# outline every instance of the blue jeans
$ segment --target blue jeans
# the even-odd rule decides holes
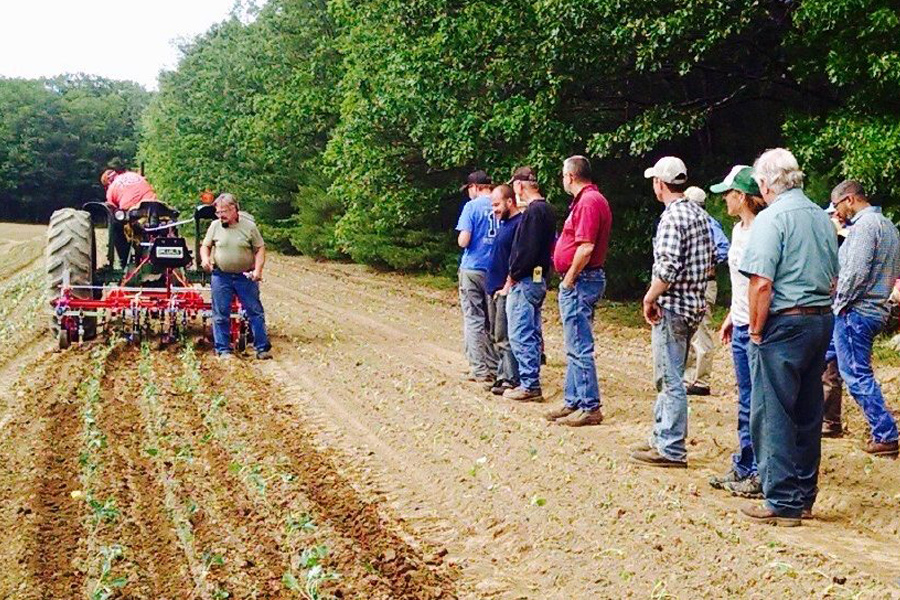
[[[770,315],[762,333],[762,342],[748,344],[752,382],[750,423],[752,443],[758,463],[760,479],[766,503],[778,516],[799,517],[803,509],[812,507],[816,498],[821,446],[821,432],[823,412],[823,397],[822,378],[825,354],[831,337],[833,322],[832,314],[818,315]]]
[[[213,319],[213,331],[216,354],[231,353],[230,317],[233,298],[237,296],[249,322],[250,329],[253,335],[254,346],[257,352],[269,350],[271,348],[266,330],[264,312],[260,299],[258,282],[252,281],[242,273],[230,273],[214,270],[211,279]]]
[[[541,308],[546,295],[546,286],[545,282],[536,283],[529,277],[516,283],[510,290],[506,300],[506,315],[508,326],[509,341],[518,369],[519,380],[521,387],[531,390],[540,389],[540,360],[542,347],[541,324]]]
[[[603,297],[606,283],[604,270],[600,269],[583,270],[576,280],[574,288],[568,289],[560,285],[558,300],[564,335],[567,359],[564,393],[564,404],[570,408],[591,411],[600,408],[601,400],[594,355],[594,341],[592,327],[596,303]]]
[[[489,301],[489,318],[491,325],[492,339],[498,359],[497,379],[504,381],[516,386],[519,384],[519,375],[517,363],[512,351],[509,336],[508,320],[506,311],[507,297],[496,293]]]
[[[750,430],[750,416],[752,381],[748,355],[749,333],[749,326],[740,326],[734,325],[731,345],[738,392],[738,429],[739,451],[732,456],[732,468],[736,475],[741,479],[757,474],[758,470],[752,444]]]
[[[654,425],[649,443],[663,456],[671,460],[686,461],[686,450],[685,443],[688,427],[688,406],[684,375],[686,359],[691,339],[699,323],[689,323],[678,313],[662,308],[660,320],[652,326],[651,337],[655,383],[658,393],[654,409]]]
[[[851,394],[863,411],[871,429],[872,438],[877,442],[891,442],[898,439],[898,430],[895,422],[886,407],[880,385],[875,379],[871,363],[872,348],[875,337],[883,327],[883,319],[863,315],[851,309],[837,316],[834,331],[834,343],[836,351],[839,371]]]

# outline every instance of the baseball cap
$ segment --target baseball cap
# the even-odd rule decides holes
[[[733,189],[739,191],[758,196],[760,192],[757,182],[753,178],[753,173],[752,168],[746,165],[735,165],[730,171],[723,181],[710,187],[711,193],[721,194]]]
[[[706,198],[707,196],[706,192],[700,188],[695,186],[691,186],[684,191],[684,194],[687,199],[702,207],[705,207]]]
[[[666,183],[673,184],[684,184],[687,180],[687,170],[683,161],[679,158],[672,156],[667,156],[658,160],[654,166],[645,170],[644,175],[646,179],[657,178]]]
[[[829,203],[827,207],[826,206],[824,210],[826,214],[833,214],[836,212],[836,208],[834,205]]]
[[[476,170],[468,175],[466,182],[459,190],[464,190],[471,185],[488,185],[492,184],[492,180],[488,174],[483,170]]]
[[[506,183],[511,186],[514,181],[518,181],[537,182],[537,179],[533,169],[529,166],[524,166],[516,169],[511,179]]]

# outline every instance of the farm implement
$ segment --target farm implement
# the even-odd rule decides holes
[[[198,206],[190,219],[178,221],[179,212],[158,201],[144,201],[132,209],[120,210],[106,203],[91,202],[84,205],[82,210],[67,208],[53,212],[48,229],[46,253],[47,279],[53,312],[50,325],[60,349],[93,338],[101,331],[115,330],[128,340],[136,343],[158,336],[163,344],[173,342],[199,321],[204,332],[208,332],[212,309],[208,274],[200,268],[199,249],[202,222],[215,219],[215,208],[208,204]],[[248,327],[240,302],[234,301],[231,312],[232,342],[238,351],[243,351],[248,342]],[[105,265],[98,266],[95,225],[103,222],[107,225],[110,237]],[[179,235],[179,228],[193,223],[194,245],[192,253],[185,237]],[[117,246],[120,268],[116,268]]]

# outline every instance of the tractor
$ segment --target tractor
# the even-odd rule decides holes
[[[88,202],[80,209],[66,208],[55,211],[51,217],[47,233],[46,261],[47,277],[52,314],[50,326],[60,349],[94,338],[101,330],[116,330],[130,342],[138,343],[158,335],[162,344],[172,343],[187,332],[190,324],[200,321],[204,332],[208,332],[212,312],[209,276],[200,266],[199,249],[201,234],[201,222],[215,219],[215,207],[209,203],[196,206],[190,219],[178,220],[179,212],[159,200],[145,201],[127,210],[121,210],[104,202]],[[120,258],[120,268],[116,268],[116,245],[109,239],[105,264],[99,265],[95,226],[106,223],[111,238],[115,229],[127,239],[127,256]],[[249,327],[239,302],[235,301],[231,313],[232,342],[240,353],[248,343]],[[193,223],[193,253],[186,238],[179,234],[179,228]]]

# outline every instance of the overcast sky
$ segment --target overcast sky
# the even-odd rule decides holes
[[[196,36],[228,16],[235,0],[0,0],[0,76],[33,78],[80,72],[111,78],[136,81],[149,89],[156,89],[157,73],[164,68],[172,69],[177,65],[178,53],[173,42],[177,39]]]

